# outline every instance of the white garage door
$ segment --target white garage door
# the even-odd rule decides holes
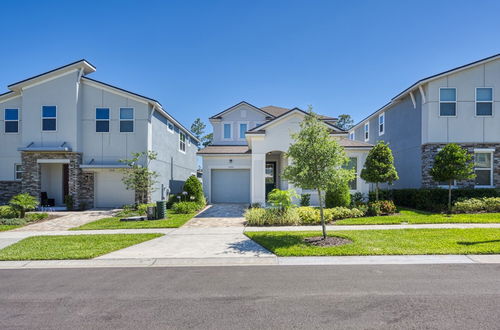
[[[212,170],[211,177],[211,203],[250,203],[250,170],[239,169],[221,170]]]
[[[104,171],[95,173],[95,207],[104,207],[108,208],[113,207],[120,207],[127,204],[133,204],[135,199],[135,193],[131,190],[127,190],[122,181],[123,174],[118,171]]]

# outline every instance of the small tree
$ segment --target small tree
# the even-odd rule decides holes
[[[27,211],[35,209],[38,205],[39,204],[35,197],[32,196],[27,193],[23,193],[15,196],[9,201],[9,205],[17,212],[18,212],[20,218],[24,218]]]
[[[430,172],[431,175],[436,182],[448,182],[448,212],[451,212],[451,199],[453,180],[463,180],[470,179],[475,177],[474,170],[474,165],[471,161],[472,157],[467,151],[456,144],[452,143],[447,145],[436,154],[433,166]]]
[[[351,128],[353,126],[354,122],[349,114],[342,114],[338,116],[338,120],[336,124],[336,126],[342,129],[347,130]]]
[[[337,182],[345,182],[354,178],[354,172],[341,167],[349,161],[344,150],[335,140],[330,137],[330,132],[325,124],[319,120],[318,116],[314,113],[310,107],[308,113],[300,124],[300,131],[292,136],[294,142],[289,148],[287,154],[294,162],[285,168],[283,176],[293,184],[304,189],[313,189],[317,191],[319,200],[321,224],[322,224],[323,239],[326,239],[326,229],[323,210],[324,204],[324,197],[323,193],[333,184]]]
[[[128,190],[135,190],[135,200],[136,204],[144,203],[148,202],[150,194],[156,190],[154,186],[157,182],[158,173],[149,169],[151,161],[155,160],[158,153],[151,151],[146,152],[132,153],[132,159],[119,160],[129,167],[123,170],[124,175],[122,180]],[[146,166],[141,166],[141,161],[145,162]]]
[[[397,172],[394,166],[394,158],[391,150],[387,144],[380,140],[370,151],[365,162],[364,167],[361,172],[360,177],[364,180],[371,183],[375,183],[376,187],[376,201],[379,201],[379,183],[391,183],[394,181],[399,179]]]

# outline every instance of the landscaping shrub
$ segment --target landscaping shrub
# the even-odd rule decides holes
[[[262,208],[258,207],[257,208],[253,207],[251,208],[246,210],[244,214],[244,216],[246,220],[248,225],[257,226],[263,226],[265,222],[266,217],[265,212],[266,214],[266,210]]]
[[[10,219],[18,217],[18,214],[15,209],[14,210],[11,206],[5,205],[7,206],[0,206],[0,219]]]
[[[24,194],[19,194],[14,196],[9,202],[9,205],[18,212],[20,218],[24,218],[25,216],[26,211],[29,211],[35,209],[38,205],[39,204],[36,198],[26,193],[22,193]]]
[[[283,210],[276,208],[270,208],[266,209],[260,208],[253,208],[247,210],[244,215],[247,221],[247,225],[252,226],[270,226],[293,225],[300,225],[300,218],[296,208],[290,208]]]
[[[306,207],[304,206],[309,206],[310,204],[310,196],[312,195],[308,194],[303,194],[301,195],[300,206]]]
[[[185,181],[183,188],[183,191],[187,192],[189,200],[200,203],[202,202],[206,204],[203,192],[202,184],[201,183],[196,176],[192,175]]]
[[[68,211],[72,211],[74,208],[74,200],[72,195],[66,195],[64,198],[64,202]]]
[[[446,189],[436,188],[430,189],[400,189],[379,191],[380,199],[393,200],[396,205],[400,206],[429,211],[441,211],[446,210],[448,199],[448,192]],[[495,197],[500,197],[500,189],[490,188],[492,189],[482,189],[460,188],[452,190],[452,203],[454,203],[458,200],[474,198]],[[369,198],[372,202],[375,198],[375,194],[370,192]]]
[[[150,203],[148,204],[139,204],[136,209],[137,213],[139,213],[141,215],[146,215],[147,213],[147,208],[150,207],[155,207],[156,205],[156,203]]]
[[[282,211],[283,211],[292,207],[293,206],[292,199],[293,197],[297,197],[297,194],[292,190],[287,190],[273,189],[268,195],[268,202],[273,206],[277,208]]]
[[[179,202],[174,204],[173,203],[172,209],[175,213],[182,214],[194,213],[200,210],[205,206],[201,204],[196,202]]]
[[[307,224],[305,225],[312,224],[319,224],[320,222],[320,216],[319,209],[311,207],[299,207],[297,209],[301,222],[301,224]],[[326,221],[326,216],[325,219]]]
[[[3,218],[5,219],[0,219],[0,225],[24,225],[28,223],[27,219],[25,218]]]
[[[491,197],[487,198],[474,198],[458,201],[454,204],[453,211],[456,213],[462,213],[485,212],[500,212],[500,197]]]
[[[377,202],[373,202],[369,203],[368,208],[368,215],[372,216],[376,216],[394,214],[396,211],[396,207],[393,201],[389,200],[381,200]]]
[[[336,186],[330,188],[326,193],[325,200],[325,204],[326,208],[341,207],[347,207],[350,205],[351,201],[350,189],[347,181]]]
[[[26,213],[26,218],[29,222],[42,220],[47,218],[48,217],[48,213],[28,213],[27,215]]]
[[[362,193],[361,192],[357,192],[351,195],[351,206],[353,207],[357,207],[361,205],[365,205],[365,199]]]
[[[324,216],[326,222],[330,222],[342,219],[360,217],[364,216],[365,212],[363,210],[356,208],[337,207],[333,208],[324,209]],[[297,209],[300,219],[301,224],[305,225],[309,225],[320,224],[320,212],[318,208],[308,207],[299,207]]]
[[[253,203],[249,206],[252,208],[260,208],[262,207],[261,203],[256,202],[254,203]]]

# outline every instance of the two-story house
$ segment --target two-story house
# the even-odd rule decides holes
[[[299,124],[307,113],[297,108],[289,109],[272,106],[268,106],[260,108],[245,102],[241,102],[213,116],[209,119],[213,127],[213,143],[197,153],[203,157],[203,179],[204,191],[209,202],[214,203],[264,203],[268,194],[272,189],[277,188],[285,190],[293,188],[299,193],[306,193],[311,194],[311,205],[318,203],[316,191],[302,191],[299,187],[294,187],[282,178],[283,169],[293,160],[287,158],[285,154],[293,140],[290,135],[300,130]],[[321,116],[322,121],[330,130],[332,138],[337,139],[340,145],[344,147],[351,160],[349,167],[356,169],[357,177],[350,183],[352,192],[360,192],[367,193],[369,187],[367,183],[360,179],[359,174],[364,164],[367,155],[372,145],[359,141],[354,141],[347,139],[347,132],[335,126],[336,118]]]
[[[72,196],[76,208],[105,207],[115,207],[134,202],[135,192],[126,189],[122,181],[124,164],[119,160],[130,159],[133,152],[155,151],[158,155],[157,159],[149,163],[143,162],[142,166],[148,166],[159,174],[156,190],[150,199],[158,200],[162,193],[162,187],[169,188],[174,192],[180,191],[184,181],[197,170],[196,154],[198,141],[194,135],[164,110],[159,101],[86,77],[97,69],[84,59],[7,86],[11,91],[0,95],[0,204],[5,203],[15,194],[25,192],[58,206],[63,205],[65,196]]]
[[[422,79],[395,96],[391,101],[355,125],[349,132],[349,139],[375,144],[380,140],[386,141],[392,149],[400,179],[394,183],[393,188],[408,188],[435,187],[445,184],[433,181],[430,173],[436,153],[448,143],[455,143],[467,149],[473,156],[476,178],[454,184],[458,187],[500,187],[500,114],[500,53],[487,58]]]

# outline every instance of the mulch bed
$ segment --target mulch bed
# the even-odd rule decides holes
[[[343,245],[352,243],[352,241],[348,239],[342,238],[341,237],[329,236],[325,239],[324,240],[322,236],[317,236],[313,237],[309,237],[304,239],[304,242],[316,246],[324,247],[335,246],[341,246]]]

